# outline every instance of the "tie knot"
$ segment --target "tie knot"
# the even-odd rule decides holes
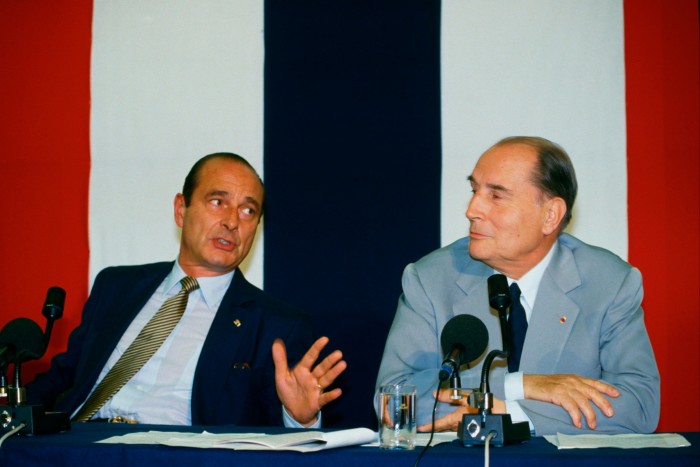
[[[516,302],[520,303],[521,291],[517,283],[513,282],[509,287],[510,291],[511,299],[514,303]]]
[[[185,276],[180,282],[182,286],[182,289],[188,294],[195,290],[199,288],[199,285],[196,279],[192,277],[188,276]]]

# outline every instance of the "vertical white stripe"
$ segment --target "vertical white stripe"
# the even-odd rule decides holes
[[[101,268],[109,265],[141,263],[175,259],[179,246],[179,233],[173,218],[173,200],[191,166],[200,156],[219,151],[234,152],[246,157],[262,175],[263,141],[263,2],[258,0],[119,0],[94,0],[91,84],[91,167],[89,223],[90,245],[90,282]],[[245,265],[246,275],[254,283],[262,285],[262,239],[259,231],[255,247]]]
[[[605,247],[626,259],[627,253],[626,139],[624,82],[623,17],[621,0],[442,0],[442,110],[443,148],[442,243],[446,244],[467,234],[468,223],[464,215],[470,195],[466,180],[481,153],[502,137],[514,135],[536,135],[545,137],[564,146],[574,162],[580,186],[570,231],[584,241]]]

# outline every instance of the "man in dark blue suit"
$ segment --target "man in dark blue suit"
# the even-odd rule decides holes
[[[70,335],[67,351],[53,358],[49,371],[40,375],[26,387],[28,401],[74,415],[165,301],[181,290],[180,280],[187,276],[195,278],[200,288],[190,293],[184,314],[171,333],[155,353],[122,388],[92,415],[91,419],[123,419],[155,424],[209,425],[218,424],[257,425],[320,426],[320,408],[342,395],[340,388],[324,391],[347,366],[338,350],[315,364],[328,339],[323,337],[312,343],[312,325],[308,315],[272,298],[246,281],[238,267],[249,252],[263,212],[264,188],[259,176],[246,160],[232,153],[217,153],[203,157],[192,168],[185,181],[183,192],[174,198],[174,218],[182,233],[178,261],[135,266],[109,267],[98,274],[84,310],[81,323]],[[297,363],[292,369],[288,361]]]

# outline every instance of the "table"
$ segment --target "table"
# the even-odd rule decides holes
[[[75,423],[69,432],[34,436],[14,436],[6,440],[0,449],[0,466],[7,467],[57,466],[84,467],[121,467],[133,465],[144,466],[217,466],[228,465],[261,467],[266,465],[315,467],[326,466],[413,466],[420,452],[420,447],[412,451],[384,451],[374,447],[351,447],[327,450],[313,453],[302,453],[287,451],[235,451],[220,449],[196,449],[151,445],[95,444],[98,440],[135,431],[151,430],[201,432],[205,430],[216,433],[255,432],[280,433],[286,430],[281,428],[205,427],[185,427],[96,423]],[[490,448],[490,466],[528,466],[539,467],[543,465],[600,467],[607,465],[618,467],[656,466],[660,465],[697,467],[700,463],[700,432],[682,433],[691,443],[692,447],[667,449],[657,448],[626,450],[621,449],[559,450],[542,438],[536,437],[522,444]],[[464,447],[456,442],[432,446],[421,459],[420,466],[484,465],[484,447]]]

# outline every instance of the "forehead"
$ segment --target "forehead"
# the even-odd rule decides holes
[[[231,194],[241,193],[247,196],[254,196],[261,201],[263,194],[263,189],[260,181],[257,175],[251,168],[240,162],[221,158],[216,158],[208,161],[201,167],[194,190],[196,192],[222,191]]]
[[[484,185],[497,185],[509,188],[517,188],[525,184],[533,186],[532,176],[537,160],[537,152],[532,146],[521,144],[509,144],[492,147],[480,157],[470,178],[472,182]]]

